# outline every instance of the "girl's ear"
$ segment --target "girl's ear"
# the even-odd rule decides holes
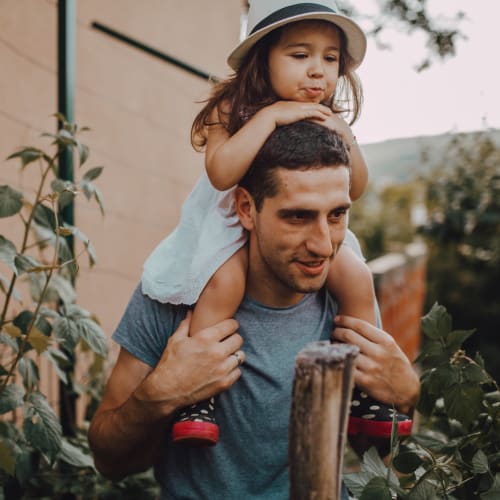
[[[237,187],[235,191],[235,196],[236,210],[241,223],[244,228],[249,231],[253,230],[254,228],[255,212],[256,214],[255,204],[253,198],[247,190],[241,187]]]

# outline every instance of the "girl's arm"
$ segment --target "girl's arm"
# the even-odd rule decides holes
[[[341,135],[343,139],[350,148],[351,166],[352,173],[351,178],[350,196],[352,201],[354,201],[362,195],[366,187],[368,180],[368,169],[360,148],[348,124],[337,114],[332,114],[325,123],[328,127],[334,130]]]
[[[263,144],[276,127],[305,119],[312,119],[323,121],[333,113],[329,108],[320,104],[285,101],[279,101],[261,109],[240,129],[231,137],[221,122],[221,118],[216,109],[211,117],[211,121],[217,124],[209,126],[206,153],[206,168],[208,177],[215,188],[221,190],[228,189],[238,183],[245,174]]]

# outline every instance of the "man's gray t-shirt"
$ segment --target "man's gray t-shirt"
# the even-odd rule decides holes
[[[270,308],[245,297],[235,317],[239,323],[239,332],[244,340],[243,349],[246,356],[241,377],[231,388],[216,398],[216,418],[220,428],[220,437],[217,446],[206,448],[191,448],[171,443],[170,432],[165,444],[163,458],[155,467],[155,474],[161,486],[163,499],[230,500],[288,500],[288,430],[295,357],[307,343],[330,338],[336,305],[326,290],[315,293],[308,294],[296,305],[285,308]],[[186,314],[186,307],[159,303],[143,295],[138,286],[113,337],[114,340],[134,356],[153,367],[157,364],[168,340]]]

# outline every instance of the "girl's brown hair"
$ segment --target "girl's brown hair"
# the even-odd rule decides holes
[[[264,107],[271,104],[279,99],[273,90],[269,78],[268,58],[270,49],[279,41],[283,27],[271,32],[256,43],[249,51],[240,66],[232,76],[216,84],[213,89],[211,96],[205,101],[205,105],[195,118],[191,130],[191,142],[195,150],[202,151],[207,141],[207,127],[214,125],[223,125],[231,136],[242,127],[248,118]],[[335,93],[329,101],[325,103],[336,113],[350,113],[350,125],[356,121],[360,114],[362,101],[362,91],[361,84],[355,72],[351,70],[352,60],[347,52],[345,35],[342,29],[338,29],[341,41],[339,69],[339,78]],[[212,122],[211,118],[214,114],[218,117],[218,121]],[[315,21],[323,23],[327,21]]]

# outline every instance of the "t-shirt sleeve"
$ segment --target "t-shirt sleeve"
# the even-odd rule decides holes
[[[186,314],[187,308],[158,302],[141,293],[140,283],[136,288],[116,329],[112,336],[113,340],[135,357],[152,367],[156,366],[165,348],[167,341],[177,328],[180,322]]]

